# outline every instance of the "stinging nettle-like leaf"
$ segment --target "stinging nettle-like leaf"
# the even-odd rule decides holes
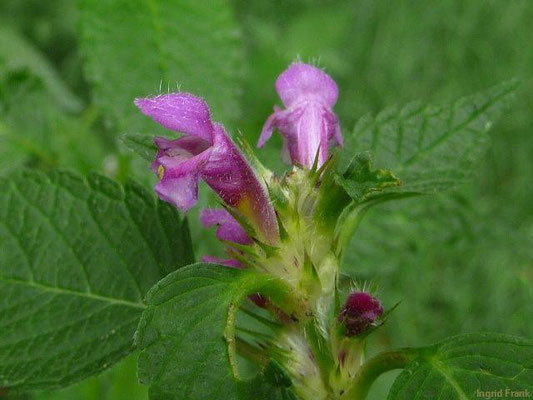
[[[133,335],[145,306],[142,299],[152,285],[167,274],[192,261],[192,253],[187,224],[170,205],[157,200],[146,190],[132,181],[123,186],[105,177],[94,174],[86,180],[75,174],[67,172],[55,172],[47,175],[34,171],[23,171],[8,179],[1,179],[0,206],[0,337],[0,387],[10,387],[10,392],[61,387],[104,370],[133,350]]]
[[[289,292],[282,283],[274,278],[252,272],[209,264],[194,264],[174,272],[155,285],[146,296],[148,307],[144,313],[135,336],[137,346],[142,350],[139,359],[139,376],[142,383],[150,384],[150,400],[208,400],[212,399],[247,400],[252,392],[258,399],[277,398],[268,390],[269,384],[257,379],[249,381],[239,379],[236,367],[234,325],[235,315],[240,303],[248,294],[257,292],[266,293],[274,299],[283,299]]]
[[[477,161],[481,158],[488,145],[490,138],[487,132],[498,117],[506,108],[518,86],[517,81],[511,81],[496,86],[474,95],[463,98],[449,105],[437,106],[424,106],[417,102],[409,104],[402,108],[392,107],[381,112],[376,117],[366,116],[359,120],[355,127],[353,138],[346,138],[355,142],[346,146],[346,152],[361,151],[370,151],[375,158],[375,165],[392,171],[403,183],[400,187],[388,190],[405,193],[430,193],[452,189],[469,178]]]
[[[163,0],[155,1],[133,0],[77,0],[80,6],[81,48],[85,63],[86,78],[94,85],[94,100],[119,129],[149,132],[154,131],[154,124],[140,113],[133,104],[133,98],[179,91],[187,91],[203,97],[211,106],[215,119],[229,123],[239,118],[240,79],[245,51],[241,43],[239,27],[234,18],[231,6],[227,0],[211,0],[207,2],[192,0]]]
[[[472,400],[487,397],[486,392],[501,392],[503,398],[520,397],[528,397],[523,393],[533,393],[533,341],[500,334],[467,334],[450,338],[432,347],[425,349],[418,358],[414,359],[398,377],[394,383],[388,396],[388,400],[432,400],[436,399],[447,400]]]
[[[49,61],[35,48],[20,35],[3,24],[0,27],[0,77],[4,69],[6,72],[19,71],[26,71],[38,77],[43,83],[47,90],[59,104],[67,110],[75,112],[81,111],[83,105],[81,101],[66,85]]]

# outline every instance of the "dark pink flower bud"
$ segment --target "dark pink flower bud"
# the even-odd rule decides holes
[[[344,306],[339,313],[338,320],[339,323],[344,323],[346,327],[346,336],[354,336],[366,332],[383,313],[383,308],[378,299],[365,292],[352,292],[349,296]]]

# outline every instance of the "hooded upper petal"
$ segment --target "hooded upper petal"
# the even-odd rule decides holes
[[[297,62],[292,64],[277,78],[275,86],[281,100],[286,107],[291,107],[300,101],[315,98],[328,107],[333,107],[337,101],[338,93],[338,88],[334,80],[322,70],[311,65]]]
[[[188,93],[170,93],[172,94],[161,95],[153,97],[142,98],[138,98],[134,100],[135,105],[140,109],[142,113],[153,118],[157,122],[167,129],[189,135],[197,136],[211,143],[213,128],[209,108],[203,99]]]

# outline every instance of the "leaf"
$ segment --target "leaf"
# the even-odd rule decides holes
[[[371,170],[371,154],[366,152],[356,154],[343,174],[336,174],[335,179],[337,184],[341,185],[348,194],[355,202],[360,203],[366,199],[371,195],[381,191],[386,187],[397,186],[401,183],[391,172],[383,169]]]
[[[239,116],[239,79],[244,56],[238,26],[233,17],[231,8],[226,0],[212,0],[207,3],[193,0],[79,0],[81,29],[81,47],[85,62],[86,77],[94,86],[94,100],[119,128],[131,131],[154,131],[156,125],[133,106],[133,99],[170,91],[187,91],[206,98],[216,119],[228,123],[236,120]]]
[[[85,173],[100,168],[109,149],[97,132],[91,130],[87,123],[81,119],[73,117],[60,108],[56,102],[51,100],[50,95],[41,79],[27,72],[14,72],[4,75],[4,81],[0,83],[0,155],[8,155],[0,163],[0,174],[6,175],[26,165],[47,169],[51,169],[58,166],[72,168]]]
[[[455,399],[462,400],[483,398],[481,392],[502,390],[504,398],[512,397],[511,392],[528,390],[530,394],[533,390],[533,341],[500,334],[467,334],[450,338],[428,349],[422,355],[411,362],[395,381],[388,396],[388,400],[435,399],[450,400]]]
[[[9,179],[1,178],[0,209],[0,309],[0,387],[10,387],[12,391],[58,388],[104,370],[132,351],[134,332],[145,306],[141,300],[149,288],[162,277],[193,260],[187,226],[173,207],[159,201],[137,184],[130,182],[123,187],[105,177],[94,174],[86,180],[70,172],[56,172],[46,175],[33,171],[24,171]]]
[[[83,106],[81,100],[76,97],[64,83],[54,68],[43,55],[22,37],[4,25],[0,25],[0,73],[4,71],[26,71],[40,78],[46,88],[56,101],[67,110],[76,112],[81,110]]]
[[[208,264],[195,264],[176,271],[162,280],[150,290],[146,298],[149,307],[144,313],[135,337],[137,346],[142,350],[139,360],[139,377],[142,383],[150,384],[150,399],[169,399],[206,400],[218,398],[227,400],[238,399],[246,399],[251,390],[251,382],[238,379],[235,362],[234,342],[234,327],[235,313],[240,303],[248,294],[260,291],[282,301],[290,292],[279,280],[257,273]]]
[[[145,134],[133,133],[127,133],[120,136],[121,141],[125,144],[128,148],[136,153],[146,160],[151,162],[155,160],[157,152],[157,146],[153,143],[154,136]]]
[[[518,82],[512,81],[496,86],[478,94],[463,98],[449,105],[439,106],[423,106],[419,103],[411,103],[401,109],[394,107],[385,110],[374,118],[367,116],[358,121],[353,134],[355,144],[346,146],[349,152],[355,148],[359,151],[370,150],[375,158],[375,165],[392,171],[403,182],[399,188],[392,190],[407,193],[429,193],[452,189],[469,178],[472,174],[475,164],[483,154],[489,143],[488,131],[496,119],[507,106],[518,86]]]

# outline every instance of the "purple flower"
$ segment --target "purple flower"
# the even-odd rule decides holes
[[[204,209],[200,215],[200,219],[204,227],[207,228],[217,225],[216,235],[218,239],[225,241],[233,242],[238,244],[247,245],[253,243],[252,239],[248,235],[245,231],[233,217],[229,212],[223,209]]]
[[[219,240],[245,245],[253,243],[253,241],[246,232],[233,217],[229,212],[223,209],[204,209],[200,215],[200,219],[203,226],[207,228],[217,225],[216,235]],[[234,258],[226,259],[222,259],[210,256],[203,256],[201,261],[230,266],[236,268],[243,268],[240,262]],[[231,256],[233,252],[239,252],[228,244],[227,252]]]
[[[243,156],[229,138],[222,125],[211,121],[209,108],[205,102],[200,98],[188,93],[174,93],[150,98],[137,98],[135,103],[142,113],[151,117],[165,128],[185,134],[185,136],[172,140],[158,137],[154,140],[159,149],[156,159],[152,165],[153,170],[161,179],[154,189],[160,198],[175,205],[184,212],[196,204],[198,195],[198,179],[203,179],[222,199],[225,203],[238,211],[250,224],[261,241],[274,246],[279,243],[279,232],[275,213],[265,189]]]
[[[284,143],[282,151],[282,159],[287,162],[291,160],[295,163],[311,168],[318,153],[318,166],[322,165],[327,160],[329,147],[337,145],[341,147],[343,143],[338,119],[331,109],[335,105],[338,95],[337,86],[333,79],[320,69],[304,63],[294,63],[276,79],[275,87],[285,107],[284,110],[274,106],[274,112],[265,123],[257,145],[261,148],[271,136],[276,127],[284,137]]]
[[[365,292],[352,292],[349,296],[344,306],[339,313],[338,320],[339,323],[345,323],[346,329],[346,336],[354,336],[366,332],[372,325],[383,313],[383,309],[378,299]]]

